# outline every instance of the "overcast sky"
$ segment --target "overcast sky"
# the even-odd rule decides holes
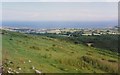
[[[116,2],[83,2],[85,3],[81,2],[70,2],[72,3],[66,2],[47,2],[49,3],[41,2],[31,2],[33,3],[29,2],[6,2],[2,3],[2,20],[5,21],[116,21],[118,17],[118,3]],[[105,0],[107,1],[109,0]]]

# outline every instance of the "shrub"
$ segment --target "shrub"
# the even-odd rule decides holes
[[[30,46],[31,49],[40,50],[40,48],[36,46]]]
[[[13,40],[11,37],[9,40]]]
[[[116,60],[112,60],[110,59],[107,61],[112,62],[118,62]]]
[[[52,46],[56,46],[54,43]]]

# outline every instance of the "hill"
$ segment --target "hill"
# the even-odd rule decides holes
[[[43,36],[34,35],[18,33],[17,32],[3,31],[2,34],[2,56],[3,68],[3,72],[24,73],[35,73],[35,70],[37,70],[43,73],[107,73],[114,73],[118,72],[118,56],[116,55],[117,53],[92,47],[88,47],[81,44],[77,44],[71,43],[68,41],[61,40],[47,37]]]

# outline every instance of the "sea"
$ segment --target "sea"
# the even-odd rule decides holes
[[[90,22],[86,21],[87,22],[74,21],[2,21],[2,23],[0,23],[2,26],[3,27],[9,27],[22,28],[26,28],[41,29],[47,29],[62,28],[105,28],[117,26],[118,22],[116,21],[104,21],[92,22],[88,21]]]

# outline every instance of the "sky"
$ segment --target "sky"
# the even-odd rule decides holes
[[[2,5],[2,21],[117,21],[118,15],[118,3],[116,2],[3,2]]]

